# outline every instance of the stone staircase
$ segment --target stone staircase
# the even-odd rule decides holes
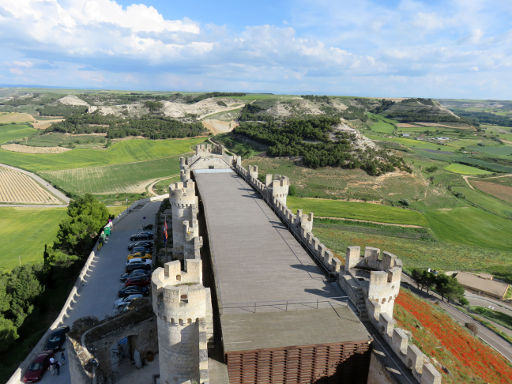
[[[364,295],[364,294],[361,287],[358,287],[354,289],[354,293],[356,298],[356,302],[355,305],[359,313],[359,316],[362,321],[368,320],[368,314],[365,302]]]

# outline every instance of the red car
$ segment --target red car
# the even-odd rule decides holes
[[[125,287],[132,286],[147,286],[150,284],[151,280],[150,276],[147,276],[143,275],[141,276],[137,276],[130,278],[127,279],[125,283]]]
[[[23,380],[24,383],[32,383],[37,382],[41,379],[48,368],[50,364],[49,360],[54,355],[53,351],[46,351],[39,354],[31,363],[27,369],[24,375]]]

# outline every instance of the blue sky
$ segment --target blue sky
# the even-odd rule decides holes
[[[0,84],[35,85],[87,88],[186,91],[233,91],[397,97],[401,96],[512,99],[512,2],[508,0],[441,0],[424,1],[402,0],[357,0],[216,1],[46,0],[1,0],[0,5]]]

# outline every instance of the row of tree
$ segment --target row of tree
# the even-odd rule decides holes
[[[103,226],[108,222],[109,214],[105,205],[99,202],[91,195],[86,195],[70,202],[67,211],[67,215],[60,224],[55,242],[50,246],[45,246],[43,264],[23,265],[15,268],[10,272],[0,274],[0,352],[7,351],[20,336],[19,331],[26,319],[36,308],[40,311],[45,310],[43,303],[49,300],[44,297],[46,288],[66,285],[66,280],[74,280],[77,269],[90,252]]]
[[[457,301],[463,305],[467,305],[468,301],[464,296],[464,287],[458,282],[454,276],[449,276],[444,274],[436,273],[426,270],[412,269],[412,277],[416,283],[419,290],[424,290],[428,293],[432,290],[436,292],[441,296],[443,300],[446,299],[449,301]]]

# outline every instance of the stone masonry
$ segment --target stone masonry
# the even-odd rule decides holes
[[[159,268],[154,271],[152,277],[152,299],[153,309],[157,317],[160,373],[160,382],[164,384],[183,384],[189,382],[208,383],[208,351],[207,347],[208,331],[212,323],[212,314],[210,290],[202,285],[202,261],[189,259],[184,261],[186,270],[182,270],[180,261],[176,260],[165,264],[164,268]]]
[[[402,267],[401,261],[394,255],[388,252],[382,252],[382,258],[379,248],[366,247],[362,258],[360,246],[352,246],[347,248],[344,271],[339,276],[339,284],[343,288],[358,311],[360,317],[369,319],[406,366],[410,368],[413,375],[421,384],[441,384],[441,375],[429,360],[411,341],[409,336],[404,330],[395,327],[395,321],[393,317],[394,302],[399,292]]]
[[[197,219],[198,209],[198,198],[195,193],[195,183],[190,179],[169,185],[169,199],[171,204],[172,214],[173,259],[183,260],[186,259],[195,259],[200,257],[200,249],[202,245],[202,239],[199,235],[199,227]],[[188,173],[182,172],[182,176]]]

